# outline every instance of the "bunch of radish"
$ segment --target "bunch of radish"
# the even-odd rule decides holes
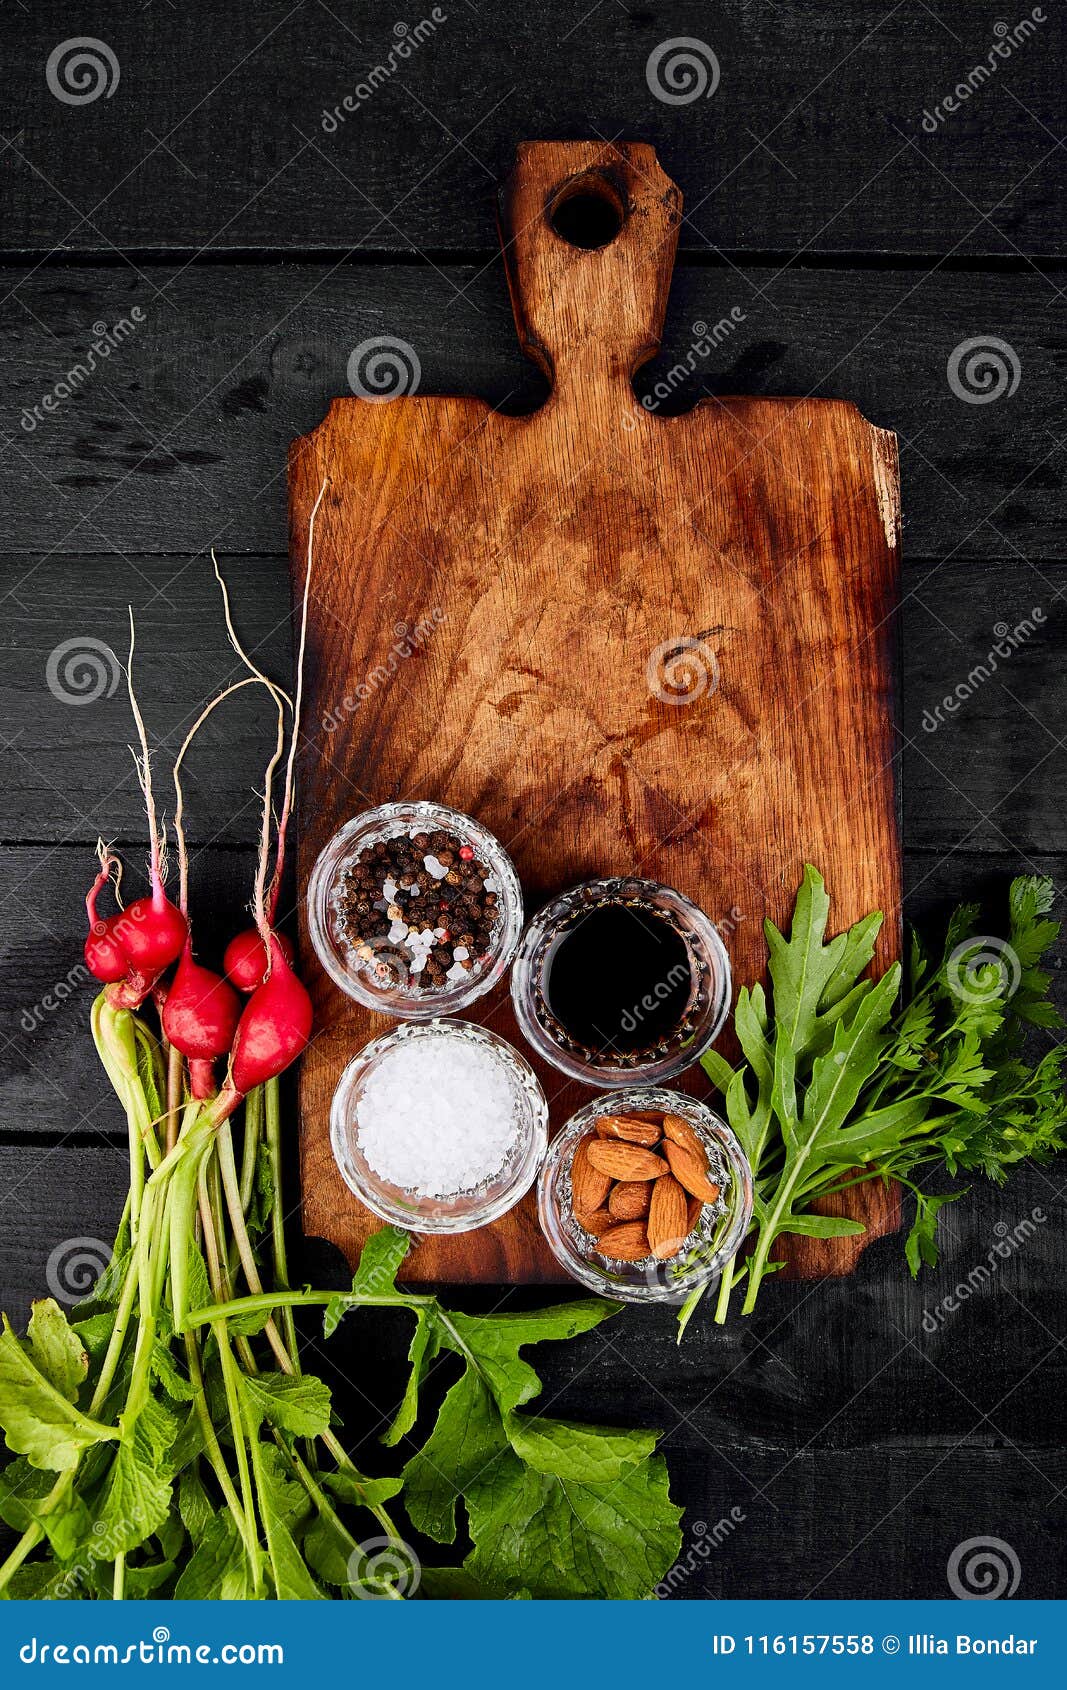
[[[188,733],[174,765],[175,821],[180,881],[179,904],[169,899],[164,885],[165,841],[157,819],[147,734],[133,688],[134,631],[132,617],[128,680],[130,700],[140,742],[138,773],[145,801],[149,833],[149,893],[107,916],[98,915],[98,900],[114,874],[116,899],[121,873],[116,857],[100,842],[100,868],[85,901],[89,927],[84,949],[87,968],[104,984],[111,1007],[137,1011],[150,995],[159,1010],[162,1031],[169,1047],[187,1060],[190,1095],[202,1101],[218,1097],[217,1119],[223,1119],[255,1088],[277,1078],[302,1054],[311,1035],[312,1002],[294,970],[292,944],[275,926],[284,868],[286,835],[291,813],[296,746],[298,742],[314,520],[325,489],[324,484],[312,514],[302,613],[296,689],[282,807],[277,823],[275,859],[268,887],[272,780],[284,747],[284,710],[290,699],[251,661],[234,632],[226,586],[215,563],[231,642],[251,674],[210,701]],[[237,933],[226,946],[221,975],[194,960],[188,904],[188,864],[182,820],[181,763],[198,730],[213,710],[237,689],[260,683],[272,696],[278,711],[278,742],[266,773],[260,850],[253,905],[254,925]],[[224,1058],[227,1066],[220,1090],[217,1073]]]

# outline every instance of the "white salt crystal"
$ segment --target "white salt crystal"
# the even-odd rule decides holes
[[[461,962],[469,958],[469,949],[465,946],[457,946],[454,950],[453,954],[456,961]]]
[[[417,1195],[443,1197],[475,1189],[500,1173],[517,1143],[524,1112],[523,1095],[505,1060],[492,1049],[441,1032],[399,1042],[385,1053],[368,1077],[359,1103],[355,1125],[356,1141],[366,1161],[380,1178]]]
[[[407,938],[407,923],[401,920],[397,920],[392,922],[388,931],[388,937],[390,941],[395,944]]]
[[[436,880],[442,880],[447,874],[448,870],[446,866],[441,864],[434,856],[428,855],[424,857],[424,866],[427,872]]]
[[[388,877],[384,882],[382,892],[384,898],[387,905],[391,904],[395,901],[397,890],[397,885],[394,879]]]

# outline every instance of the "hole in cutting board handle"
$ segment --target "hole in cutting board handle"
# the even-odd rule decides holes
[[[611,244],[621,231],[626,218],[626,207],[617,189],[606,177],[597,172],[588,172],[571,181],[553,197],[549,213],[549,222],[557,236],[573,247],[589,251],[598,250]]]

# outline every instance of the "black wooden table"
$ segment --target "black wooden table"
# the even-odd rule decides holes
[[[1062,7],[1005,10],[968,0],[763,1],[453,0],[406,15],[375,0],[204,0],[194,7],[110,0],[77,17],[57,0],[3,7],[2,288],[3,908],[0,1303],[20,1319],[60,1245],[111,1237],[125,1190],[124,1134],[85,1027],[93,990],[80,967],[83,892],[101,832],[137,859],[143,835],[118,663],[130,603],[140,626],[142,694],[154,737],[173,751],[198,708],[235,670],[220,628],[207,550],[224,555],[247,642],[276,675],[289,668],[284,462],[288,440],[316,423],[363,342],[390,336],[416,355],[423,391],[471,391],[516,409],[537,402],[540,378],[517,355],[496,246],[493,190],[520,138],[621,136],[652,141],[687,201],[664,352],[639,380],[682,407],[704,392],[845,396],[901,438],[905,524],[901,780],[909,917],[931,919],[964,894],[995,903],[1019,868],[1067,876],[1064,714],[1064,207]],[[1022,1170],[1006,1190],[976,1189],[946,1216],[942,1267],[912,1284],[896,1238],[871,1248],[850,1282],[766,1287],[758,1317],[720,1331],[702,1314],[678,1351],[670,1319],[648,1310],[629,1313],[542,1363],[556,1413],[662,1425],[690,1545],[705,1543],[678,1596],[944,1596],[949,1554],[970,1537],[1001,1537],[1020,1560],[1019,1596],[1064,1595],[1067,1363],[1063,1288],[1066,1167]],[[205,732],[187,792],[201,933],[247,899],[265,722],[244,693]],[[334,1366],[359,1381],[343,1405],[351,1428],[369,1437],[394,1398],[405,1331],[372,1318],[334,1344]],[[922,1320],[1011,1227],[1040,1212],[1030,1238],[931,1335]],[[71,61],[73,29],[93,30],[89,63]],[[989,652],[1030,624],[990,674]],[[310,1249],[306,1272],[339,1274]]]

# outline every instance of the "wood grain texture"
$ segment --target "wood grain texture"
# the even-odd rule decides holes
[[[476,399],[335,400],[322,427],[294,445],[290,464],[293,589],[301,597],[310,508],[324,479],[330,483],[317,526],[306,721],[323,726],[303,762],[300,884],[337,826],[371,802],[429,796],[478,816],[510,849],[532,907],[563,886],[600,873],[637,873],[679,886],[728,929],[738,984],[755,980],[763,965],[762,917],[786,922],[806,859],[818,862],[835,893],[834,924],[843,926],[875,907],[900,911],[900,860],[894,803],[890,644],[900,556],[895,441],[843,403],[725,399],[665,420],[636,403],[630,377],[659,344],[681,202],[646,146],[524,145],[503,199],[505,249],[519,340],[551,380],[547,404],[523,419],[501,416]],[[339,1181],[327,1140],[328,1102],[344,1062],[381,1024],[312,972],[319,1030],[302,1070],[304,1224],[355,1255],[372,1222]],[[509,1218],[456,1241],[426,1239],[410,1259],[413,1279],[490,1280],[558,1277],[528,1201]],[[594,253],[574,249],[551,231],[550,210],[579,190],[609,198],[624,214],[618,238]],[[388,605],[431,633],[403,659],[389,658],[396,634],[380,613]],[[514,1038],[507,998],[498,993],[475,1008],[477,1017]],[[574,1108],[580,1091],[546,1075],[556,1125]],[[868,1187],[869,1238],[896,1219],[893,1204]],[[888,921],[875,963],[883,968],[899,951],[900,920]],[[808,1273],[836,1258],[804,1249],[800,1267]],[[400,686],[378,689],[372,679],[399,667]]]
[[[0,550],[103,557],[221,553],[285,553],[285,455],[290,439],[317,426],[333,396],[349,391],[347,369],[354,348],[380,335],[411,345],[421,365],[420,394],[474,393],[513,413],[532,409],[544,399],[545,379],[518,351],[500,254],[492,261],[434,266],[235,262],[201,267],[163,261],[131,270],[103,264],[0,270],[7,334],[0,336],[0,376],[7,404],[7,448],[0,458],[0,500],[10,515]],[[660,353],[637,373],[637,392],[680,412],[707,395],[845,397],[900,439],[909,558],[1002,560],[1067,556],[1063,372],[1067,331],[1059,297],[1039,274],[864,268],[817,269],[767,262],[713,269],[682,262],[675,270]],[[1023,373],[1019,391],[987,405],[966,404],[950,389],[945,366],[954,347],[985,329],[1013,346]],[[35,424],[32,409],[85,355],[94,322],[127,321],[135,304],[146,319],[71,397]],[[698,191],[688,167],[681,181]]]
[[[1046,23],[962,109],[927,134],[922,115],[988,55],[996,13],[980,0],[958,0],[939,9],[874,0],[829,3],[678,0],[577,7],[572,0],[509,0],[439,7],[448,20],[389,68],[398,22],[394,0],[335,0],[309,8],[288,0],[201,0],[195,7],[103,5],[94,23],[122,67],[114,96],[75,110],[48,95],[42,67],[73,29],[66,0],[38,0],[29,12],[10,5],[0,15],[6,106],[3,241],[8,249],[159,252],[226,254],[257,249],[409,254],[490,248],[493,228],[484,188],[508,169],[517,135],[640,135],[655,145],[670,174],[693,185],[681,244],[690,251],[803,253],[1062,254],[1064,183],[1054,137],[1060,134],[1063,9],[1045,5]],[[654,48],[677,37],[694,38],[716,56],[721,74],[713,95],[675,104],[655,97],[646,70]],[[347,97],[359,103],[329,129],[322,119]],[[412,31],[431,8],[406,15]]]
[[[950,853],[962,845],[971,874],[979,874],[973,853],[988,854],[990,874],[1005,853],[1021,863],[1067,845],[1067,747],[1057,743],[1067,702],[1067,677],[1059,657],[1067,637],[1067,564],[1037,556],[981,563],[923,557],[904,551],[899,625],[903,742],[898,763],[906,852]],[[158,684],[148,702],[149,729],[161,744],[174,750],[206,698],[238,674],[225,637],[209,558],[128,555],[0,558],[0,704],[8,743],[0,746],[0,844],[82,842],[90,851],[99,832],[132,846],[134,865],[142,855],[143,816],[128,749],[130,718],[123,687],[71,706],[53,695],[45,679],[49,654],[76,633],[101,640],[118,654],[125,650],[127,605],[135,609],[145,670]],[[264,767],[273,741],[269,709],[250,690],[238,694],[207,723],[187,764],[187,832],[195,844],[252,844],[259,828],[252,771]],[[222,555],[242,638],[268,672],[283,681],[291,666],[290,590],[286,558]],[[1021,627],[1028,618],[1034,628],[984,681],[996,626]],[[393,627],[397,605],[362,608]],[[1041,608],[1046,621],[1033,624],[1033,609]],[[406,684],[403,668],[389,685]],[[959,708],[944,711],[946,695]]]
[[[0,847],[0,1034],[6,1041],[0,1073],[0,1142],[67,1138],[81,1145],[119,1140],[124,1131],[119,1111],[88,1036],[88,1014],[96,990],[82,970],[83,884],[94,859],[94,838],[77,844]],[[936,936],[956,903],[978,899],[982,905],[981,930],[1003,932],[1009,876],[1022,870],[1049,875],[1058,889],[1067,888],[1067,860],[1062,856],[1006,854],[960,850],[941,857],[913,849],[904,854],[905,916]],[[194,845],[191,882],[199,950],[209,964],[216,965],[249,894],[256,860],[251,846],[238,849]],[[1067,1012],[1067,935],[1063,935],[1052,953],[1054,996],[1062,1012]],[[136,841],[128,854],[130,876],[136,874],[142,846]],[[282,907],[283,922],[291,931],[296,917],[291,898]],[[906,794],[905,835],[910,819]],[[227,789],[214,788],[218,802]]]

